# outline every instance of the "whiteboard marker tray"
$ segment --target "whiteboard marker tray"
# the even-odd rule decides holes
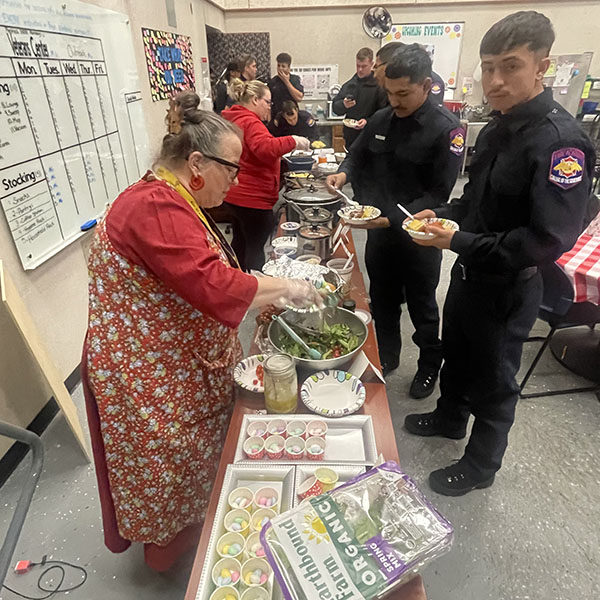
[[[244,415],[239,436],[234,460],[235,464],[273,464],[327,464],[331,463],[361,465],[374,465],[377,460],[377,452],[372,419],[370,415],[356,415],[333,419],[329,419],[310,414],[302,415]],[[284,458],[277,460],[271,460],[266,456],[260,460],[248,459],[243,450],[243,443],[248,437],[247,432],[248,426],[254,421],[263,421],[267,423],[274,419],[282,419],[286,421],[301,421],[306,422],[314,420],[324,421],[328,427],[324,460],[316,462],[308,459],[298,460],[291,460]]]
[[[238,487],[249,487],[253,492],[264,486],[274,487],[280,494],[280,513],[288,511],[293,505],[295,470],[293,466],[272,463],[267,469],[264,464],[238,465],[228,465],[223,483],[207,549],[203,568],[197,593],[196,600],[208,600],[215,589],[211,576],[213,568],[220,558],[216,548],[218,540],[226,531],[224,525],[224,518],[228,511],[228,497],[231,491]],[[270,587],[272,600],[282,600],[283,596],[278,584],[273,581],[273,575],[271,575]]]
[[[366,471],[365,465],[355,465],[327,464],[326,466],[336,472],[339,477],[336,487],[347,482]],[[297,465],[296,470],[294,492],[294,506],[297,506],[301,501],[298,491],[299,487],[305,480],[314,475],[315,471],[322,465],[311,463],[313,464],[305,464]]]

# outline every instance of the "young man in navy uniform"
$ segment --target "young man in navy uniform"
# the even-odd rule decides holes
[[[459,255],[453,268],[443,316],[443,339],[444,364],[441,374],[441,396],[433,413],[407,415],[404,425],[409,432],[421,436],[440,436],[456,439],[464,438],[470,413],[476,418],[463,457],[451,466],[431,472],[429,480],[434,492],[455,496],[492,485],[506,449],[519,392],[515,378],[520,366],[522,347],[536,319],[542,295],[542,279],[537,267],[552,262],[572,247],[582,230],[591,199],[592,172],[595,160],[593,147],[574,119],[552,97],[552,90],[542,86],[555,34],[548,18],[534,11],[523,11],[505,17],[488,31],[480,44],[483,92],[497,113],[478,136],[468,182],[462,197],[442,207],[417,213],[416,218],[445,217],[459,222],[461,231],[453,232],[429,229],[436,237],[417,244],[454,251]]]
[[[457,118],[444,108],[428,100],[431,83],[431,61],[427,52],[415,43],[398,49],[387,65],[385,83],[390,106],[375,113],[352,146],[338,173],[327,178],[331,188],[340,188],[348,181],[358,180],[364,195],[364,204],[374,205],[383,211],[381,217],[369,222],[365,260],[370,279],[370,293],[380,355],[385,375],[398,366],[401,347],[400,325],[401,305],[405,300],[415,329],[413,338],[419,349],[418,369],[410,389],[410,395],[415,398],[424,398],[432,393],[442,360],[439,332],[439,314],[435,293],[439,280],[442,253],[434,248],[417,247],[402,228],[403,214],[395,204],[400,203],[414,213],[446,203],[456,180],[464,147],[464,132]]]
[[[304,98],[304,88],[299,76],[291,73],[291,66],[292,58],[290,54],[282,52],[276,57],[277,69],[277,74],[269,80],[268,85],[271,91],[272,108],[271,113],[273,119],[282,111],[284,102],[288,101],[292,101],[297,104]]]

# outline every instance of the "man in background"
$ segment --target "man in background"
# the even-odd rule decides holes
[[[256,59],[253,55],[249,54],[245,54],[239,57],[239,69],[241,73],[241,77],[242,81],[248,81],[256,79],[257,71],[257,63]]]
[[[292,101],[297,104],[304,98],[304,89],[299,76],[291,73],[291,66],[292,58],[290,54],[282,52],[276,57],[277,67],[277,74],[267,83],[271,91],[272,103],[271,112],[273,119],[282,111],[284,102],[288,101]]]
[[[368,119],[376,112],[387,105],[386,93],[378,86],[372,71],[373,67],[373,51],[369,48],[361,48],[356,55],[356,73],[350,80],[344,83],[340,91],[334,99],[332,105],[333,112],[338,115],[345,115],[347,119],[358,121],[354,127],[344,126],[344,137],[346,148],[349,149],[367,123]]]

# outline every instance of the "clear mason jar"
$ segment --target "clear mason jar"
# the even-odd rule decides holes
[[[298,387],[296,370],[294,361],[292,357],[283,353],[277,353],[266,358],[263,363],[264,371],[264,383],[265,405],[268,413],[283,414],[293,413],[297,410],[298,396]]]

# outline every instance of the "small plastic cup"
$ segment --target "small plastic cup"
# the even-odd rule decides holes
[[[314,420],[307,423],[307,436],[312,437],[318,437],[325,438],[327,434],[328,427],[325,421],[319,420]]]
[[[265,447],[264,438],[255,436],[249,438],[245,441],[243,445],[243,449],[247,457],[252,460],[260,460],[264,458],[265,452]]]
[[[240,487],[233,490],[228,497],[228,504],[231,510],[244,509],[250,512],[252,511],[253,491],[246,487]]]
[[[329,491],[333,489],[336,485],[339,480],[339,475],[335,471],[330,468],[326,467],[318,467],[315,472],[315,476],[322,486],[324,492]]]
[[[321,461],[324,459],[325,453],[326,444],[325,439],[318,437],[312,437],[307,439],[306,444],[306,455],[309,460],[317,461]]]
[[[267,438],[265,442],[265,446],[266,452],[267,457],[272,460],[278,460],[283,458],[285,447],[285,440],[282,436],[278,435],[274,435]]]
[[[267,430],[270,435],[278,435],[286,438],[286,428],[287,424],[285,420],[277,418],[275,419],[271,419],[268,423]]]
[[[249,533],[249,528],[251,520],[250,513],[243,509],[235,509],[226,514],[224,518],[224,526],[227,531],[241,534],[245,538]],[[241,523],[237,521],[241,518]]]
[[[271,520],[277,516],[275,512],[271,509],[259,509],[253,514],[251,523],[253,531],[260,532],[265,525]]]
[[[260,532],[254,532],[250,534],[246,540],[245,550],[244,551],[247,558],[264,558],[265,554],[260,538]]]
[[[212,573],[212,578],[214,585],[218,587],[229,586],[233,587],[237,586],[241,577],[242,567],[239,561],[233,558],[223,558],[218,561],[213,568]],[[224,578],[224,570],[230,573],[229,582],[226,576]]]
[[[285,443],[285,455],[287,459],[292,460],[300,460],[304,457],[305,451],[305,442],[302,438],[298,437],[289,437]]]
[[[315,496],[317,496],[323,493],[323,490],[321,482],[317,480],[315,476],[309,476],[298,488],[298,493],[299,497],[303,500]]]
[[[247,434],[249,438],[256,437],[260,437],[265,438],[268,436],[267,427],[267,423],[264,421],[254,421],[249,424],[247,428]]]
[[[220,537],[217,543],[217,552],[221,558],[239,558],[244,550],[246,541],[244,537],[240,533],[234,532],[228,532]],[[237,546],[239,546],[239,550],[237,550]]]
[[[256,586],[246,589],[242,595],[240,600],[270,600],[271,596],[270,592],[266,589],[261,587],[254,587]]]
[[[288,438],[295,437],[300,437],[305,440],[306,436],[306,422],[296,420],[292,420],[287,423],[286,432]]]
[[[344,268],[347,259],[343,258],[330,259],[326,264],[327,267],[339,274],[339,275],[346,284],[349,283],[352,276],[352,272],[354,268],[354,262],[351,262],[348,267]]]
[[[279,492],[275,489],[271,487],[263,487],[256,491],[254,495],[253,504],[254,509],[257,510],[267,508],[271,509],[278,514],[279,510]]]
[[[270,565],[265,559],[259,558],[253,558],[255,559],[250,559],[245,562],[242,567],[242,582],[250,588],[255,587],[263,587],[267,586],[272,572]],[[256,574],[257,571],[261,571],[261,575],[259,581],[257,582],[252,581],[251,576]]]
[[[235,600],[239,600],[240,597],[238,591],[234,587],[230,586],[225,586],[223,587],[218,587],[210,596],[209,600],[227,600],[231,600],[232,596]],[[247,597],[250,598],[250,596]]]

